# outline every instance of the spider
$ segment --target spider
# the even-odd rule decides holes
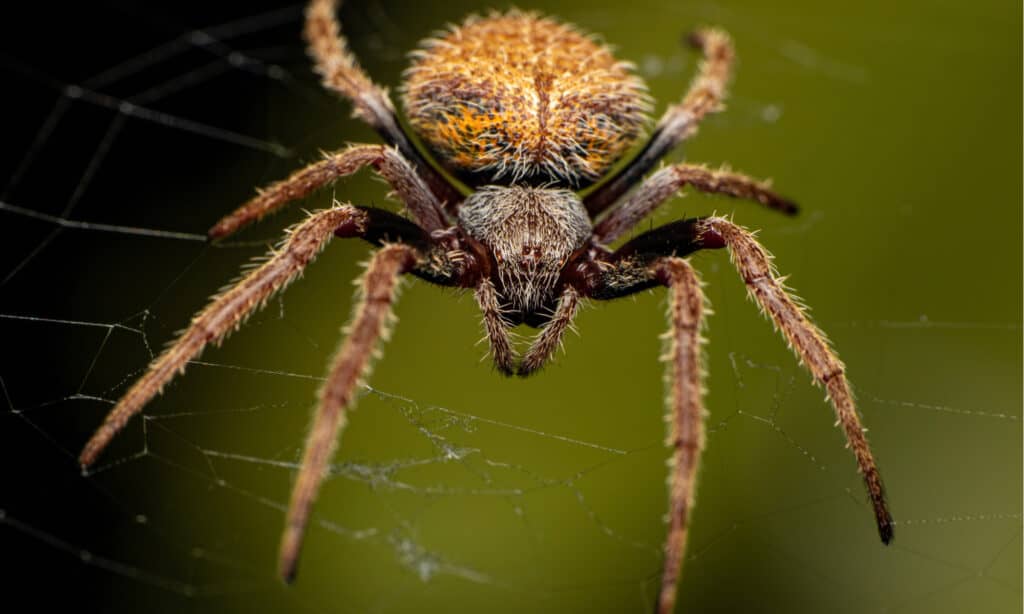
[[[376,208],[340,204],[315,212],[291,229],[279,248],[196,315],[190,325],[118,402],[81,452],[83,471],[92,465],[117,432],[210,342],[217,343],[302,272],[332,237],[359,238],[378,246],[362,277],[348,333],[328,372],[291,496],[279,552],[279,572],[286,583],[294,580],[300,548],[312,505],[343,426],[379,343],[388,337],[399,280],[406,273],[438,285],[474,290],[495,366],[503,374],[529,375],[548,362],[584,298],[610,300],[660,286],[667,287],[669,330],[666,336],[668,442],[671,448],[668,527],[656,612],[673,611],[703,439],[700,350],[705,299],[697,275],[685,257],[699,250],[725,248],[751,294],[827,394],[865,482],[882,541],[889,544],[894,532],[880,477],[861,425],[842,363],[777,274],[770,256],[749,231],[722,217],[685,218],[639,234],[613,250],[608,247],[684,187],[753,201],[791,215],[797,206],[770,190],[767,184],[733,172],[684,163],[667,166],[644,178],[660,159],[693,134],[704,116],[721,110],[734,55],[729,35],[717,29],[701,29],[688,39],[704,55],[695,78],[681,102],[667,108],[638,154],[613,175],[608,169],[643,137],[652,105],[642,80],[607,48],[569,24],[519,11],[472,17],[419,45],[401,91],[411,127],[446,170],[470,189],[469,194],[427,161],[401,124],[387,92],[364,73],[348,49],[337,18],[337,0],[311,0],[306,11],[305,36],[324,86],[350,100],[356,116],[375,128],[387,145],[350,145],[270,186],[212,227],[209,238],[219,240],[287,204],[368,166],[381,175],[404,205],[407,217]],[[521,358],[510,341],[510,329],[519,324],[541,329]]]

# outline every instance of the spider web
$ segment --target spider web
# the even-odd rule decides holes
[[[369,247],[338,241],[290,288],[219,348],[210,348],[126,429],[87,477],[74,461],[84,440],[148,362],[214,291],[310,208],[327,206],[333,198],[386,206],[383,186],[365,175],[349,180],[219,246],[205,243],[204,229],[253,190],[345,142],[377,140],[315,83],[298,37],[302,7],[175,5],[65,7],[59,24],[41,12],[8,19],[0,62],[8,84],[0,190],[0,407],[3,490],[0,523],[6,554],[5,585],[44,605],[71,598],[87,611],[334,611],[649,611],[656,588],[666,500],[658,333],[665,328],[661,293],[586,309],[564,355],[539,378],[506,381],[487,367],[473,301],[412,281],[397,308],[402,322],[359,401],[318,501],[297,584],[286,589],[274,577],[275,546],[317,388],[349,311],[351,286]],[[968,279],[969,264],[944,263],[945,275],[919,255],[939,248],[951,218],[859,261],[836,252],[845,229],[890,212],[921,228],[938,217],[907,196],[872,204],[855,217],[826,202],[792,221],[736,204],[737,219],[757,228],[806,295],[848,363],[897,516],[897,543],[886,549],[877,543],[861,484],[820,394],[748,302],[725,257],[697,255],[715,313],[709,322],[708,438],[680,599],[688,611],[1013,612],[1021,610],[1021,334],[1020,281],[1019,149],[1007,164],[1011,187],[994,182],[993,250],[1013,265]],[[765,34],[756,15],[715,3],[676,9],[676,23],[722,22],[747,49],[739,80],[764,70],[768,85],[737,90],[727,114],[712,119],[691,157],[776,173],[778,184],[832,195],[826,176],[837,172],[830,160],[796,160],[816,172],[790,175],[765,148],[799,128],[801,101],[778,84],[868,93],[886,78],[879,64],[831,50],[826,40]],[[442,9],[375,2],[345,8],[346,28],[369,70],[383,83],[397,84],[407,50],[430,28],[480,8],[466,1]],[[621,41],[660,100],[672,99],[693,69],[693,58],[646,35],[647,20],[570,4],[541,8]],[[735,204],[690,196],[682,204],[702,214]],[[869,283],[849,292],[844,275]],[[988,49],[967,39],[968,56]],[[914,49],[932,50],[919,32]],[[894,35],[897,19],[878,36]]]

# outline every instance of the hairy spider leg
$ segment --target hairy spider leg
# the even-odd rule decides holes
[[[366,216],[366,228],[358,235],[370,242],[382,245],[372,258],[359,285],[354,316],[345,330],[346,337],[336,357],[320,395],[320,403],[307,442],[301,467],[293,489],[279,551],[279,573],[284,581],[290,583],[294,580],[303,539],[313,503],[345,423],[345,412],[353,406],[357,389],[367,376],[378,345],[389,337],[393,318],[392,307],[396,300],[401,274],[411,273],[427,281],[444,286],[469,287],[477,283],[478,293],[491,282],[482,280],[477,262],[472,254],[429,235],[414,223],[390,212],[378,209],[359,208]],[[339,236],[354,236],[345,229],[339,229]]]
[[[208,232],[210,239],[222,239],[234,233],[246,225],[258,221],[289,203],[305,197],[343,177],[350,175],[365,167],[370,166],[387,181],[418,224],[429,232],[449,226],[441,204],[409,163],[397,149],[381,145],[365,144],[361,145],[351,145],[342,151],[326,154],[323,160],[306,166],[285,179],[258,190],[258,195],[242,205],[216,223]]]
[[[493,361],[498,370],[506,376],[515,373],[517,356],[510,339],[508,331],[509,325],[503,315],[498,293],[493,283],[489,278],[483,277],[476,288],[475,295],[478,305],[483,315],[483,321]]]
[[[666,419],[669,432],[666,444],[672,449],[671,472],[669,479],[669,527],[663,550],[664,560],[656,609],[657,614],[671,614],[674,609],[678,583],[685,553],[690,510],[693,506],[698,466],[704,442],[703,428],[704,410],[702,403],[703,387],[700,349],[705,299],[696,273],[684,258],[671,257],[657,260],[654,269],[657,278],[669,291],[668,311],[669,331],[664,335],[665,351],[661,358],[667,365],[665,376],[668,390]]]
[[[536,337],[521,361],[517,374],[521,376],[530,375],[542,367],[550,358],[556,349],[560,347],[562,338],[567,329],[572,328],[572,324],[579,307],[580,301],[579,291],[571,285],[566,285],[558,299],[554,313]]]
[[[666,167],[651,175],[636,189],[604,216],[594,229],[595,241],[601,244],[611,243],[620,237],[684,187],[689,187],[705,193],[718,194],[755,201],[771,209],[792,215],[798,212],[796,204],[771,191],[769,182],[756,180],[745,175],[725,170],[712,170],[700,165],[682,163]]]
[[[351,323],[344,328],[345,339],[335,358],[319,397],[319,404],[307,441],[300,469],[293,488],[279,550],[279,573],[285,582],[292,583],[296,574],[298,558],[313,502],[327,469],[346,419],[345,413],[354,403],[356,390],[368,374],[376,347],[389,336],[393,318],[392,307],[397,296],[400,276],[414,268],[419,257],[414,247],[402,244],[392,244],[383,247],[374,253],[358,286],[357,303]]]
[[[366,215],[350,205],[317,212],[290,230],[286,239],[278,249],[272,251],[266,261],[247,273],[234,285],[211,300],[210,304],[195,317],[189,326],[168,349],[151,363],[146,373],[134,384],[109,413],[103,423],[85,446],[78,459],[85,469],[93,464],[115,435],[177,374],[183,372],[189,361],[197,357],[209,343],[219,344],[252,313],[260,308],[275,294],[295,279],[326,245],[338,228],[351,228],[355,234],[365,230]]]
[[[431,165],[418,151],[400,123],[393,104],[386,90],[373,82],[360,67],[356,58],[349,50],[337,17],[339,0],[311,0],[306,11],[305,36],[309,46],[309,52],[316,64],[316,70],[321,76],[325,87],[342,95],[354,105],[353,114],[374,128],[386,142],[398,148],[402,155],[413,164],[431,191],[450,213],[454,213],[455,207],[464,198],[460,191]]]
[[[699,123],[707,114],[724,110],[723,104],[734,58],[734,50],[728,33],[717,29],[700,29],[687,38],[690,45],[702,51],[703,59],[698,68],[697,74],[680,104],[670,106],[659,120],[651,137],[636,157],[611,178],[598,186],[583,200],[588,211],[593,219],[613,204],[636,184],[659,160],[683,141],[696,133]]]
[[[880,537],[883,543],[890,544],[894,535],[893,520],[886,501],[881,476],[866,438],[845,373],[845,367],[823,333],[808,317],[800,302],[786,287],[777,273],[770,254],[757,241],[752,233],[724,218],[712,216],[704,224],[704,231],[722,238],[728,247],[732,261],[747,287],[749,293],[782,334],[800,361],[812,374],[816,382],[824,387],[836,413],[837,419],[854,454],[872,504]]]

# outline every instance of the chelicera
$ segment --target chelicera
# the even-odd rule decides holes
[[[790,215],[797,208],[761,182],[737,173],[684,163],[668,166],[644,177],[662,157],[695,132],[702,118],[721,109],[734,55],[729,36],[714,28],[697,31],[690,41],[703,55],[696,77],[680,103],[668,107],[633,160],[609,177],[609,168],[643,138],[651,105],[641,78],[603,46],[568,24],[517,11],[472,18],[420,44],[401,90],[409,123],[432,154],[463,186],[432,167],[403,129],[387,92],[362,72],[341,35],[334,0],[312,0],[307,9],[305,35],[324,86],[350,100],[356,115],[376,129],[387,145],[352,145],[268,187],[210,229],[210,239],[220,239],[280,208],[367,166],[382,176],[405,206],[404,215],[345,203],[315,212],[292,229],[276,251],[196,315],[191,324],[119,401],[81,453],[80,464],[89,468],[118,431],[209,343],[217,343],[305,269],[332,237],[361,238],[378,246],[364,273],[347,335],[329,370],[291,498],[280,548],[279,569],[284,580],[292,582],[312,503],[376,346],[387,335],[399,280],[407,273],[438,285],[472,290],[481,309],[494,363],[501,373],[526,376],[548,362],[584,299],[610,300],[660,286],[668,289],[667,402],[670,447],[669,518],[657,612],[673,611],[703,435],[699,344],[705,300],[697,276],[685,257],[699,250],[727,248],[750,293],[828,395],[865,482],[883,543],[892,540],[893,528],[880,477],[860,423],[842,362],[779,279],[768,253],[747,230],[722,217],[684,219],[638,234],[615,249],[609,247],[683,187],[750,200]],[[509,330],[520,323],[541,330],[520,357],[510,339]]]

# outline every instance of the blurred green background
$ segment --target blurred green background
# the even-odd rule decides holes
[[[60,228],[32,214],[131,228],[198,234],[264,184],[348,141],[376,141],[372,131],[348,118],[350,106],[319,90],[300,42],[301,6],[109,3],[66,7],[44,37],[33,27],[51,11],[4,19],[2,70],[18,95],[5,104],[0,305],[0,380],[9,411],[0,415],[0,533],[6,551],[5,592],[31,594],[38,605],[70,599],[82,610],[112,612],[644,612],[654,603],[666,506],[662,368],[658,337],[665,329],[663,292],[587,307],[555,364],[528,381],[499,377],[485,359],[478,313],[470,296],[410,281],[397,310],[400,322],[340,443],[335,474],[324,485],[295,586],[285,589],[273,575],[282,514],[319,383],[350,310],[351,284],[370,248],[357,242],[336,242],[281,299],[273,301],[220,349],[210,349],[120,436],[96,474],[82,478],[72,457],[116,399],[209,296],[303,213],[337,199],[388,206],[383,185],[364,173],[253,228],[223,247],[129,230]],[[570,0],[521,4],[597,32],[644,75],[661,111],[684,92],[696,64],[681,38],[698,24],[720,25],[734,36],[739,60],[727,112],[708,119],[684,157],[765,177],[803,206],[802,216],[788,220],[749,204],[691,194],[662,208],[650,224],[717,211],[755,229],[845,359],[898,522],[893,546],[880,545],[853,461],[827,403],[748,299],[724,252],[694,256],[714,310],[707,332],[708,437],[678,608],[687,612],[1019,612],[1021,608],[1021,7],[1019,3],[866,2],[850,7],[807,2],[637,2],[605,8]],[[457,0],[441,4],[381,1],[346,5],[341,14],[355,50],[376,80],[396,89],[410,48],[441,26],[493,5]],[[73,98],[62,88],[73,83],[109,98]]]

